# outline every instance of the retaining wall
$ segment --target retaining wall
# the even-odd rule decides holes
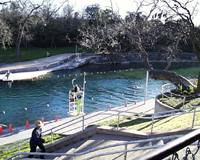
[[[158,99],[161,95],[162,94],[158,95],[155,99],[155,109],[154,113],[167,111],[171,110],[175,109],[174,108],[167,105],[159,101],[159,99]]]

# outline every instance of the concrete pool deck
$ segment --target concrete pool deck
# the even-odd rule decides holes
[[[127,107],[123,106],[113,108],[110,110],[97,111],[89,114],[84,115],[84,128],[85,128],[90,125],[107,120],[112,119],[117,117],[118,112],[124,112],[122,111],[133,112],[131,113],[122,113],[128,115],[135,113],[150,113],[148,114],[154,113],[155,99],[150,99],[152,100],[147,100],[145,104],[143,103],[145,102],[140,102],[136,104],[128,104]],[[54,120],[48,122],[44,122],[43,130],[43,134],[47,134],[51,133],[51,131],[55,134],[71,135],[79,132],[83,130],[83,116],[79,116],[75,117],[70,117],[66,118],[58,119],[58,121]],[[13,128],[13,131],[9,131],[9,129],[7,129],[3,130],[3,133],[0,133],[0,146],[14,142],[21,140],[30,138],[32,131],[35,126],[31,124],[30,127],[25,127],[27,126],[21,127]]]

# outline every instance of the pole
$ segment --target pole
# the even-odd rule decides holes
[[[84,106],[85,92],[85,87],[86,79],[85,81],[86,72],[84,72],[84,76],[83,85],[83,100],[82,104],[83,102],[82,109],[83,114],[84,112]]]
[[[127,145],[129,144],[125,144],[125,149],[124,156],[124,160],[128,159],[127,158]]]
[[[152,123],[151,134],[153,133],[154,120],[154,114],[152,114]]]
[[[146,87],[145,92],[144,105],[146,102],[147,92],[148,88],[148,84],[149,72],[147,70],[146,79]]]
[[[51,145],[53,142],[53,133],[51,128]]]
[[[193,117],[192,125],[191,130],[194,126],[195,118],[196,108],[197,107],[194,108]]]
[[[82,131],[84,131],[84,116],[83,114],[82,125]]]
[[[18,153],[22,152],[21,151],[20,146],[20,142],[18,142]],[[19,156],[20,158],[20,155]]]
[[[119,125],[119,118],[120,112],[118,112],[118,118],[117,129],[118,131]]]

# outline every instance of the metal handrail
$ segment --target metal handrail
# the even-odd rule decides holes
[[[18,153],[6,159],[8,160],[20,155],[38,155],[55,156],[79,156],[93,152],[100,150],[109,148],[119,146],[127,145],[137,143],[143,143],[151,141],[165,140],[169,139],[173,139],[178,138],[183,136],[181,135],[175,135],[171,136],[159,137],[147,139],[141,140],[128,141],[128,142],[119,143],[111,145],[103,146],[105,147],[100,147],[88,150],[83,152],[75,153],[43,153],[36,153],[38,152],[32,153],[24,152]],[[151,149],[156,148],[161,146],[163,145],[153,145],[155,146],[151,146],[137,147],[133,149],[126,150],[126,152],[134,151],[138,150]],[[98,157],[100,156],[112,154],[125,152],[125,150],[120,150],[113,152],[109,152],[101,154],[96,155],[91,157],[86,158],[88,159]]]
[[[27,144],[28,143],[30,142],[26,142],[22,144],[21,145],[18,141],[17,143],[13,144],[18,146],[16,146],[8,149],[1,149],[0,151],[8,151],[16,148],[20,148],[22,146]],[[19,145],[17,145],[17,144],[18,144]],[[14,145],[12,145],[12,146],[13,146]],[[4,146],[3,145],[3,147],[4,147]]]
[[[172,142],[165,145],[147,153],[143,155],[138,158],[134,159],[137,160],[149,160],[162,159],[170,155],[175,153],[181,149],[200,139],[200,129],[196,129],[198,130],[193,131],[190,133],[173,141]]]
[[[176,109],[168,111],[163,112],[159,112],[152,114],[148,114],[132,112],[123,111],[119,111],[111,110],[118,113],[114,116],[118,116],[118,120],[119,118],[119,116],[129,117],[132,118],[136,118],[152,120],[152,125],[153,125],[153,120],[166,117],[177,115],[187,114],[189,113],[193,113],[200,112],[200,110],[198,111],[197,112],[196,108],[200,108],[200,106],[192,106],[194,107],[180,109]],[[10,149],[0,149],[0,151],[8,151],[13,149],[18,148],[29,142],[27,142],[25,143],[20,145],[18,144],[25,141],[28,139],[26,139],[8,146],[0,146],[0,148],[8,148]],[[81,116],[74,119],[76,120],[82,118],[83,123],[82,124],[82,130],[84,130],[84,121],[88,119],[84,119],[85,114]],[[121,113],[137,114],[139,116],[130,116],[122,114]],[[115,115],[108,113],[102,113],[105,115]],[[15,146],[13,145],[18,145],[18,146],[10,148],[8,147]],[[190,110],[195,110],[193,111],[185,111],[189,109]],[[119,125],[119,120],[118,122],[117,127],[118,129]],[[153,126],[152,126],[151,133],[153,132]],[[149,116],[150,117],[145,117],[145,116]],[[46,135],[48,134],[44,134],[43,136]],[[193,129],[193,125],[192,123],[192,127]],[[51,133],[52,135],[52,131],[51,129]],[[193,120],[195,117],[194,115]],[[48,130],[49,131],[44,131],[46,132],[50,131]],[[54,130],[56,128],[55,126]],[[53,142],[52,139],[51,142]],[[100,114],[102,114],[101,112]]]
[[[167,83],[167,84],[162,85],[162,88],[161,93],[163,97],[163,95],[168,98],[172,98],[172,95],[176,96],[183,98],[183,100],[176,100],[176,101],[184,103],[183,104],[183,106],[186,102],[190,102],[185,100],[186,98],[187,97],[179,94],[176,94],[172,92],[171,91],[173,89],[174,89],[174,86],[171,86],[171,83]],[[171,95],[170,97],[165,94],[166,93],[170,93]],[[168,90],[169,89],[170,90],[169,92]],[[165,89],[166,87],[167,89]]]

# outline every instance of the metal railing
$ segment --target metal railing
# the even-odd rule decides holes
[[[176,152],[180,150],[194,142],[198,140],[197,149],[198,150],[194,153],[191,153],[191,152],[188,146],[186,149],[186,153],[185,160],[187,160],[188,155],[191,154],[193,159],[194,160],[195,158],[196,153],[199,151],[200,145],[200,140],[199,142],[200,136],[200,129],[193,131],[190,133],[182,137],[178,138],[170,143],[167,144],[161,147],[158,148],[160,149],[156,149],[145,154],[134,160],[149,160],[162,159],[171,155],[172,155],[172,160],[178,159],[178,154]]]
[[[193,117],[191,127],[192,129],[194,126],[195,118],[195,114],[198,112],[200,112],[200,110],[197,110],[197,108],[200,108],[200,106],[195,106],[193,107],[181,109],[176,109],[168,111],[163,112],[159,112],[152,114],[137,113],[124,111],[119,111],[111,110],[115,112],[116,112],[116,114],[104,113],[103,114],[105,114],[115,116],[117,117],[117,124],[116,128],[118,131],[120,124],[120,117],[123,116],[123,117],[136,118],[142,119],[151,120],[151,131],[149,132],[153,133],[154,125],[155,120],[160,118],[164,118],[172,116],[179,115],[179,116],[184,114],[193,113]],[[19,144],[25,141],[21,141],[16,143],[15,143],[9,146],[0,146],[0,148],[7,147],[11,147],[13,148],[7,149],[1,149],[0,151],[8,151],[15,148],[18,148],[19,154],[17,155],[20,155],[20,147],[28,143],[28,142],[21,144]],[[85,121],[88,119],[84,117],[86,116],[84,115],[81,116],[75,119],[77,120],[81,118],[82,124],[82,131],[86,130],[85,129]],[[51,128],[51,143],[53,143],[53,131]],[[135,114],[137,114],[133,116],[129,116],[132,115]],[[14,145],[18,145],[14,147],[12,147]],[[55,126],[54,130],[56,128]],[[101,114],[103,113],[99,113]],[[88,123],[87,125],[89,125]],[[46,132],[48,132],[47,130]],[[127,115],[128,114],[130,115]]]
[[[65,156],[72,157],[72,159],[76,158],[79,156],[81,156],[92,152],[96,152],[97,151],[106,149],[120,146],[124,146],[124,149],[122,150],[118,150],[111,152],[106,152],[102,154],[98,154],[98,152],[96,155],[85,158],[87,159],[91,159],[97,157],[114,154],[119,153],[123,153],[124,155],[124,159],[128,158],[127,157],[127,153],[133,151],[143,150],[150,149],[154,149],[162,146],[165,144],[147,146],[131,148],[132,149],[128,149],[128,145],[142,143],[146,143],[150,141],[153,142],[153,141],[166,140],[176,139],[177,138],[182,137],[182,135],[172,135],[174,136],[169,136],[153,138],[141,140],[130,141],[121,143],[113,144],[115,145],[110,145],[102,147],[100,147],[88,150],[83,152],[75,153],[36,153],[38,152],[32,153],[28,153],[22,152],[14,155],[8,158],[7,160],[11,159],[17,156],[24,155],[39,155],[52,156],[56,157],[61,156]]]
[[[170,99],[173,98],[173,100],[177,102],[182,103],[182,107],[183,106],[188,102],[191,102],[186,100],[187,98],[187,96],[185,95],[176,94],[170,91],[176,88],[175,87],[173,84],[169,83],[166,84],[162,85],[162,87],[161,94],[163,99],[165,97]],[[180,100],[181,99],[176,99],[172,97],[179,97],[182,99]]]
[[[5,145],[1,146],[0,147],[0,151],[10,151],[14,149],[18,148],[18,152],[20,153],[21,151],[21,147],[29,143],[30,142],[26,140],[30,140],[29,139],[31,138],[26,138],[28,139],[24,139],[15,143],[9,145]],[[51,128],[51,133],[49,134],[45,134],[45,132],[44,132],[43,136],[50,135],[51,135],[51,144],[53,144],[53,136],[54,132],[53,134],[52,130]],[[6,149],[1,149],[2,148],[8,148]],[[26,141],[27,141],[26,143],[25,141]]]
[[[116,119],[117,117],[117,122],[116,129],[118,130],[120,126],[120,117],[136,118],[146,120],[150,120],[151,122],[151,127],[150,132],[153,133],[155,120],[157,119],[169,117],[174,116],[178,116],[186,114],[193,113],[193,116],[191,126],[191,130],[194,126],[195,120],[195,116],[197,112],[200,112],[200,106],[193,106],[195,107],[191,107],[182,109],[176,109],[168,111],[162,112],[158,112],[153,114],[135,113],[137,112],[120,111],[112,110],[112,112],[116,112],[116,114],[106,113],[99,113],[101,114],[115,116]],[[0,146],[0,152],[1,151],[8,151],[13,149],[18,148],[18,149],[20,153],[20,147],[28,143],[29,142],[23,142],[27,140],[28,139],[23,140],[8,146]],[[85,121],[90,118],[87,118],[85,114],[74,119],[75,120],[80,120],[82,123],[81,127],[83,132],[84,131],[86,127],[92,124],[86,124]],[[53,129],[54,131],[61,126],[57,126],[52,129],[48,130],[43,133],[43,137],[45,135],[51,134],[51,143],[53,143]],[[1,149],[2,148],[9,148],[7,149]],[[97,122],[98,124],[98,121]],[[16,147],[13,147],[14,146]]]

